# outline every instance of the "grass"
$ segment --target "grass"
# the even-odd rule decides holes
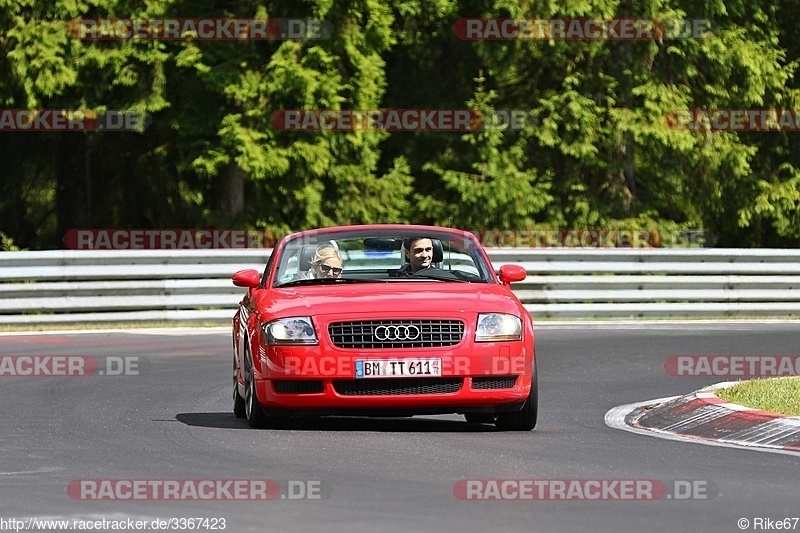
[[[800,416],[800,377],[792,376],[788,377],[757,379],[741,383],[731,387],[716,390],[715,395],[729,402],[774,413],[796,416]]]

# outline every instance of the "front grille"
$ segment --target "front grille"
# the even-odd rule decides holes
[[[341,380],[334,380],[333,385],[336,392],[341,395],[350,396],[371,396],[456,393],[461,389],[463,380],[459,378],[413,378],[409,379],[401,378],[378,378],[376,379]]]
[[[363,321],[341,322],[330,324],[328,330],[332,343],[339,348],[368,349],[416,348],[446,347],[457,345],[464,336],[464,323],[458,320],[376,320],[374,321]]]
[[[476,390],[503,389],[515,388],[517,378],[514,376],[503,376],[501,377],[492,377],[472,378],[472,388]]]
[[[314,393],[322,393],[324,390],[322,380],[276,380],[272,382],[275,392],[279,394],[291,394]]]

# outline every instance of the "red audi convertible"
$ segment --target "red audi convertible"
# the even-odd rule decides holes
[[[280,427],[289,417],[335,415],[383,417],[457,413],[464,414],[468,423],[495,423],[499,429],[525,431],[533,429],[537,420],[538,394],[532,319],[509,287],[527,276],[523,267],[504,264],[497,275],[479,241],[470,233],[450,228],[404,225],[368,225],[319,229],[288,235],[276,245],[263,273],[252,270],[238,271],[233,277],[234,285],[248,289],[233,319],[233,407],[235,415],[246,419],[252,427]]]

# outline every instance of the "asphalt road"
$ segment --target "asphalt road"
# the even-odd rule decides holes
[[[0,336],[0,356],[91,356],[105,374],[79,377],[0,376],[2,430],[0,438],[0,520],[29,518],[110,519],[225,518],[226,531],[336,532],[371,531],[425,532],[520,531],[741,531],[736,522],[747,517],[751,532],[773,520],[800,516],[800,498],[797,491],[800,457],[663,440],[607,428],[604,413],[618,405],[690,392],[720,379],[671,377],[664,371],[664,359],[673,354],[799,355],[800,324],[676,325],[616,327],[548,326],[537,329],[536,348],[540,374],[540,420],[531,433],[500,433],[491,426],[468,426],[459,415],[400,419],[329,418],[301,422],[286,430],[253,430],[230,413],[230,338],[225,332],[196,330],[164,334],[107,333]],[[461,479],[511,479],[563,481],[571,486],[578,480],[654,480],[674,490],[676,480],[693,482],[699,498],[647,500],[568,500],[478,501],[457,499],[453,487]],[[321,499],[252,501],[93,500],[67,489],[83,480],[202,480],[275,479],[286,497],[289,485],[318,493]],[[127,360],[130,375],[112,375]]]

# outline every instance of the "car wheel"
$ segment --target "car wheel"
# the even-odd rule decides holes
[[[246,418],[245,400],[241,396],[238,391],[238,378],[236,366],[234,361],[233,370],[233,409],[234,415],[238,418]]]
[[[252,369],[252,364],[250,357],[249,348],[245,347],[244,367],[245,395],[244,402],[245,416],[250,426],[256,428],[262,428],[267,426],[267,419],[257,398],[255,386],[255,381]]]
[[[503,412],[498,414],[495,423],[498,429],[506,431],[530,431],[536,426],[538,413],[538,371],[534,371],[530,394],[521,410],[513,412]]]
[[[475,424],[486,424],[495,423],[495,415],[487,413],[465,413],[465,418],[468,423]]]

